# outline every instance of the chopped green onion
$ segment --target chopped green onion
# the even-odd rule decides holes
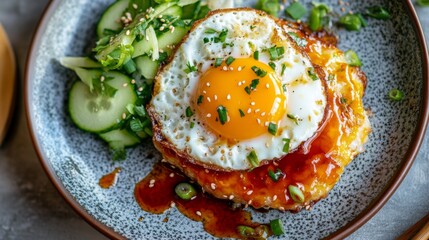
[[[223,59],[221,58],[216,58],[214,66],[217,67],[219,67],[222,63]]]
[[[299,203],[303,203],[304,201],[304,192],[303,194],[300,188],[299,190],[299,187],[293,185],[289,185],[289,188],[288,186],[290,196],[294,202]]]
[[[277,17],[280,9],[280,5],[279,0],[259,0],[256,5],[256,8],[262,10],[275,17]]]
[[[389,91],[388,95],[391,100],[395,101],[399,101],[403,100],[403,99],[405,95],[403,91],[397,89],[393,89]]]
[[[205,33],[208,34],[212,34],[217,33],[217,31],[213,29],[210,28],[206,30]]]
[[[347,99],[343,97],[340,98],[340,103],[344,105],[347,104]]]
[[[235,61],[235,58],[234,58],[230,56],[226,59],[226,63],[229,67],[230,64],[233,64],[231,63]]]
[[[137,69],[137,67],[135,63],[131,58],[130,60],[129,60],[123,65],[123,69],[129,74],[130,74],[134,73]]]
[[[250,28],[252,30],[254,30],[256,27],[257,26],[251,25]]]
[[[203,41],[205,44],[210,42],[210,41],[206,36],[203,40]]]
[[[202,104],[203,100],[203,95],[201,95],[198,97],[197,104],[198,105]]]
[[[185,73],[189,74],[189,73],[198,71],[198,69],[194,66],[192,66],[188,61],[187,65],[187,69],[183,70],[185,71]]]
[[[274,71],[276,68],[276,64],[273,62],[269,62],[268,64]]]
[[[252,150],[247,157],[247,159],[252,166],[254,167],[258,167],[259,165],[259,160],[255,151],[253,150]]]
[[[288,32],[288,33],[292,39],[296,42],[299,47],[305,47],[307,44],[308,43],[305,38],[300,38],[297,33],[292,32]]]
[[[293,120],[296,125],[299,125],[298,118],[295,116],[291,114],[287,114],[287,117],[292,120]]]
[[[367,8],[367,10],[365,14],[370,17],[377,19],[383,20],[387,20],[391,18],[391,16],[389,12],[387,10],[380,6],[375,6],[373,7]]]
[[[361,22],[362,27],[367,27],[368,23],[367,22],[362,15],[363,14],[356,14],[360,20]]]
[[[417,4],[421,6],[429,6],[429,0],[417,0]]]
[[[225,42],[228,31],[229,30],[225,29],[219,34],[219,38],[218,38],[220,42],[223,42],[221,43]]]
[[[267,72],[255,66],[252,66],[251,68],[255,73],[257,76],[261,77],[265,77],[267,73]]]
[[[190,123],[190,128],[193,129],[195,125],[195,123],[193,122]]]
[[[283,76],[286,69],[286,64],[283,63],[282,66],[281,75]]]
[[[252,80],[252,81],[250,85],[250,89],[252,90],[255,90],[257,86],[259,83],[259,79],[256,79]]]
[[[283,152],[285,153],[289,153],[290,147],[290,141],[292,141],[288,138],[283,138],[284,145],[283,148]]]
[[[240,108],[239,110],[240,116],[243,117],[245,116],[245,114]]]
[[[190,117],[193,116],[194,112],[192,111],[191,107],[187,107],[186,110],[186,117]]]
[[[331,74],[329,74],[328,77],[328,81],[331,81],[335,79],[335,75]]]
[[[259,60],[259,51],[255,51],[253,55],[253,56],[255,60]]]
[[[310,29],[313,31],[316,31],[321,30],[322,26],[322,14],[321,10],[315,7],[311,10],[309,22]]]
[[[269,133],[270,133],[275,136],[277,132],[278,128],[277,124],[271,123],[270,121],[268,128]]]
[[[237,230],[241,236],[245,238],[254,236],[255,232],[256,231],[252,228],[247,226],[243,226],[241,225],[237,227]]]
[[[277,168],[275,172],[271,170],[268,171],[268,174],[273,181],[277,182],[280,178],[281,176],[282,178],[285,174],[279,169],[278,170]]]
[[[286,13],[295,20],[299,20],[300,19],[306,14],[307,10],[301,3],[297,2],[293,2],[290,6],[286,8]]]
[[[358,31],[360,30],[362,25],[362,21],[360,17],[358,15],[354,14],[346,14],[339,19],[339,23],[347,29],[347,30],[352,31]]]
[[[326,11],[326,13],[330,12],[331,10],[331,8],[327,5],[324,3],[316,2],[312,2],[313,6],[322,10]]]
[[[287,92],[287,84],[283,84],[282,87],[283,91],[286,92]]]
[[[222,125],[223,125],[228,121],[227,110],[224,106],[220,105],[217,109],[218,115],[219,115],[219,119]]]
[[[278,47],[274,46],[270,48],[269,47],[268,51],[270,55],[270,60],[276,60],[280,58],[281,58],[284,53],[285,52],[284,47]]]
[[[362,64],[359,58],[356,53],[352,50],[349,50],[344,53],[346,63],[351,66],[358,67],[362,66]]]
[[[274,235],[278,236],[283,235],[285,231],[283,225],[282,221],[280,219],[270,220],[270,225],[271,231],[272,231]]]
[[[308,70],[308,73],[310,77],[313,81],[319,80],[319,78],[315,72],[315,69],[312,67],[311,66]]]
[[[197,195],[197,193],[195,189],[191,184],[183,182],[184,183],[179,183],[175,188],[175,192],[181,199],[186,200],[190,200]]]
[[[251,90],[249,86],[246,86],[244,90],[246,91],[246,93],[250,95],[251,94]]]

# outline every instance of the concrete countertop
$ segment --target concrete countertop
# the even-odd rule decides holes
[[[15,51],[18,63],[18,99],[12,125],[4,145],[0,147],[0,239],[106,239],[103,235],[94,229],[75,213],[72,209],[63,199],[48,179],[40,164],[32,145],[26,123],[22,95],[25,61],[30,42],[38,21],[49,0],[0,0],[0,20],[9,36]],[[429,212],[429,138],[427,134],[415,162],[406,178],[390,200],[368,223],[351,235],[348,239],[394,239]],[[429,39],[429,8],[416,7],[426,34],[426,39]]]

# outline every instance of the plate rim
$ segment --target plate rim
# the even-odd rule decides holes
[[[418,126],[413,136],[409,147],[398,169],[380,194],[359,214],[350,222],[328,236],[324,239],[344,239],[362,226],[372,218],[387,202],[400,185],[409,171],[418,153],[424,138],[428,123],[429,117],[429,59],[428,50],[424,33],[419,19],[411,0],[403,0],[402,2],[408,15],[409,15],[413,28],[417,35],[419,45],[421,53],[423,79],[421,113],[419,117]],[[86,211],[74,198],[65,187],[57,175],[41,149],[39,141],[36,135],[36,130],[33,121],[34,117],[31,112],[31,90],[32,82],[30,81],[33,75],[34,71],[33,67],[36,60],[36,55],[42,37],[47,27],[48,22],[61,1],[57,0],[49,0],[36,26],[36,30],[33,34],[28,51],[25,65],[24,82],[24,101],[27,125],[32,143],[40,163],[49,179],[63,198],[72,208],[77,213],[89,224],[107,237],[113,239],[127,239],[112,228],[108,227]]]

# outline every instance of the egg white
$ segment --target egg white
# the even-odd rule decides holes
[[[274,160],[286,155],[283,151],[285,137],[291,139],[290,146],[290,152],[315,134],[324,117],[324,110],[326,106],[326,99],[324,86],[321,80],[312,80],[308,72],[313,67],[308,57],[296,49],[295,45],[284,30],[270,17],[261,12],[247,9],[235,10],[218,12],[214,13],[194,27],[187,38],[177,50],[172,59],[157,75],[154,95],[150,106],[155,114],[163,135],[177,151],[184,153],[197,162],[220,169],[229,170],[245,170],[253,167],[247,159],[248,154],[254,150],[260,160]],[[270,58],[265,50],[275,45],[279,46],[279,40],[285,51],[284,55],[275,62],[277,66],[276,73],[287,88],[285,92],[288,100],[286,113],[283,117],[278,127],[280,135],[274,136],[268,133],[255,138],[238,142],[232,145],[222,144],[223,140],[204,126],[204,119],[196,114],[190,118],[185,117],[186,108],[190,105],[192,97],[201,75],[210,68],[216,58],[226,58],[230,56],[237,58],[244,58],[251,57],[256,50],[261,52],[259,61],[269,64]],[[204,43],[203,39],[209,37],[206,32],[210,29],[220,32],[227,28],[228,32],[225,42],[235,45],[223,47],[221,43]],[[187,74],[184,71],[188,62],[192,65],[197,67],[198,71]],[[281,66],[284,62],[288,66],[281,76]],[[190,127],[192,122],[196,123],[194,127]],[[295,116],[297,120],[291,119],[290,116]]]

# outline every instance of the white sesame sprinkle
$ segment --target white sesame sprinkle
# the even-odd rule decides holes
[[[157,17],[161,19],[163,16],[162,14]]]
[[[256,119],[258,124],[261,124],[261,120],[259,118],[257,119]]]
[[[127,30],[126,33],[127,36],[130,35],[131,31],[129,30]]]
[[[235,196],[231,195],[229,196],[229,200],[231,200],[235,198],[233,197]]]
[[[197,196],[195,196],[190,199],[193,200],[197,198]]]
[[[139,21],[139,22],[143,22],[145,19],[144,18],[140,18]]]
[[[268,149],[269,146],[269,143],[267,142],[266,141],[265,145]]]
[[[273,201],[276,201],[277,199],[277,195],[274,195],[273,197]]]
[[[203,92],[205,95],[207,93],[204,89]]]
[[[176,206],[174,202],[171,202],[170,207],[172,208]]]
[[[145,41],[149,41],[149,35],[146,35],[145,39],[147,40]]]
[[[210,102],[211,102],[211,101],[210,97],[207,97],[207,101]]]
[[[247,112],[249,115],[251,113],[252,109],[250,107]]]
[[[227,66],[223,66],[222,70],[223,69],[225,71],[229,70],[228,69]]]
[[[269,87],[269,83],[267,83],[266,86],[267,90]]]
[[[161,162],[166,163],[164,162],[168,162],[164,159],[162,159]]]
[[[230,100],[231,99],[231,95],[229,93],[227,96],[227,100]]]
[[[159,20],[164,23],[166,20],[164,19]]]
[[[215,183],[211,183],[211,189],[214,190],[216,189],[216,184]]]
[[[208,81],[206,84],[207,87],[210,87],[210,83]]]
[[[248,203],[248,205],[251,205],[252,201],[253,200],[249,200]]]
[[[123,86],[123,87],[127,87],[128,85],[128,83],[124,83]]]
[[[148,19],[149,19],[149,15],[146,15],[145,18]]]
[[[285,208],[283,207],[279,207],[279,210],[284,211],[285,211]]]
[[[172,178],[173,178],[175,174],[174,173],[170,173],[169,177],[170,176]]]
[[[238,82],[238,86],[241,86],[243,84],[240,82]]]
[[[212,117],[211,116],[211,114],[209,113],[205,116],[208,118]]]
[[[159,30],[161,31],[165,31],[163,30],[165,29],[162,25]]]
[[[152,184],[156,183],[155,182],[155,179],[151,179],[149,183]]]
[[[249,190],[247,193],[247,195],[251,195],[253,192],[253,190]]]
[[[257,113],[261,110],[259,109],[257,109],[253,112]]]
[[[233,67],[229,67],[229,70],[232,71],[235,69]]]
[[[253,102],[249,103],[253,106],[255,106],[255,102]]]
[[[138,7],[138,5],[134,3],[132,5],[134,9],[137,9]]]
[[[216,102],[217,98],[217,95],[214,95],[214,99]]]
[[[237,70],[240,72],[242,69],[242,67],[240,65]]]
[[[134,80],[133,78],[131,81],[131,84],[135,84],[136,82],[135,78]]]
[[[101,76],[100,79],[101,82],[105,81],[105,77],[103,76]]]
[[[149,188],[153,188],[154,186],[154,184],[150,184],[149,187]]]
[[[123,113],[122,115],[122,119],[126,119],[126,113]]]
[[[261,114],[262,117],[266,115],[265,111],[264,113],[263,111]]]
[[[143,91],[143,87],[141,87],[137,90],[140,92]]]
[[[265,122],[264,124],[265,126],[269,126],[269,122]]]
[[[200,211],[196,211],[196,215],[201,216],[202,216],[201,212]]]

